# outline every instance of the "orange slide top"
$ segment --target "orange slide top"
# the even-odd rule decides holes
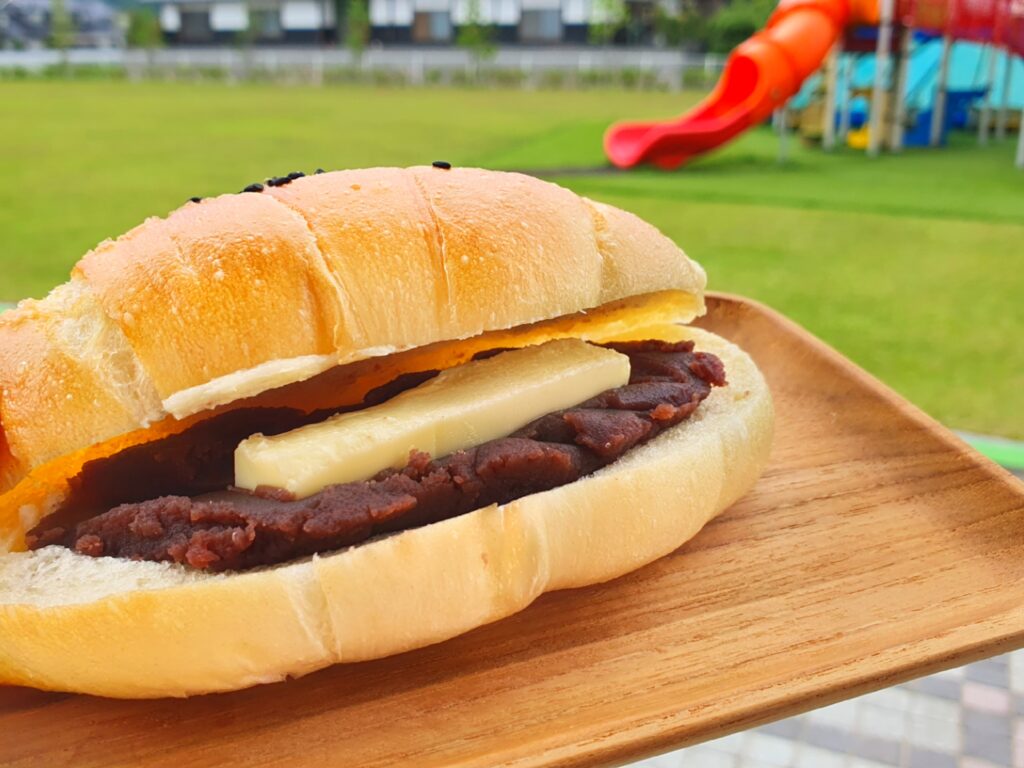
[[[878,0],[781,0],[764,28],[742,43],[731,53],[717,86],[703,101],[682,117],[667,122],[621,123],[612,126],[605,135],[604,144],[607,156],[614,165],[623,168],[650,163],[666,169],[676,168],[694,157],[717,147],[764,120],[796,93],[805,79],[817,70],[848,24],[875,24],[878,20]]]

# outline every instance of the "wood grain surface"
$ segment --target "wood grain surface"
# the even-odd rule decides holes
[[[777,403],[777,437],[769,469],[753,491],[679,551],[640,571],[605,585],[547,595],[521,614],[443,644],[382,661],[336,667],[298,681],[183,701],[123,702],[0,688],[0,764],[21,766],[90,765],[590,766],[620,763],[765,722],[1024,644],[1024,485],[792,323],[760,305],[718,295],[701,324],[750,350],[767,376]]]

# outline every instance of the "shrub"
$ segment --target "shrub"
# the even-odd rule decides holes
[[[539,83],[540,88],[555,90],[564,89],[569,78],[567,74],[564,70],[556,69],[552,69],[542,72]]]
[[[358,68],[349,66],[350,67],[335,67],[325,68],[323,75],[323,82],[326,84],[350,84],[359,82],[361,78],[361,73]]]
[[[681,84],[684,89],[688,88],[697,89],[708,89],[717,79],[717,73],[709,73],[702,67],[693,66],[695,67],[687,67],[683,69],[681,79]]]
[[[516,68],[492,68],[481,71],[480,81],[500,87],[511,88],[521,87],[525,82],[527,78],[527,73],[520,69]]]
[[[227,80],[229,76],[228,68],[214,65],[208,66],[200,66],[195,68],[195,75],[196,79],[203,81],[219,82]]]
[[[12,68],[4,68],[0,69],[0,81],[23,80],[29,79],[33,77],[33,73],[22,67],[14,67]]]
[[[577,81],[578,85],[582,87],[609,87],[615,83],[615,74],[612,70],[598,69],[580,71]]]
[[[405,73],[399,70],[389,69],[373,69],[370,73],[370,81],[373,85],[383,87],[404,87],[407,83],[407,77]]]

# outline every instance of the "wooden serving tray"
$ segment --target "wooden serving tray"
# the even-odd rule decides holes
[[[32,766],[61,764],[426,766],[582,766],[613,764],[690,744],[1024,645],[1024,485],[803,330],[763,306],[735,297],[713,296],[703,325],[751,351],[770,382],[777,406],[777,435],[771,465],[754,490],[679,551],[629,576],[595,587],[547,595],[521,614],[440,645],[381,661],[335,667],[300,680],[236,693],[178,701],[124,702],[12,689],[0,690],[0,764]]]

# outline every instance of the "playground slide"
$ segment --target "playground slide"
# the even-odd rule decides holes
[[[877,0],[781,0],[764,29],[742,43],[730,55],[717,86],[703,101],[681,118],[665,122],[614,124],[605,135],[605,151],[612,163],[622,169],[649,162],[664,169],[676,168],[696,156],[719,146],[767,118],[799,90],[801,83],[818,69],[846,26],[852,23],[873,24],[878,22]]]

